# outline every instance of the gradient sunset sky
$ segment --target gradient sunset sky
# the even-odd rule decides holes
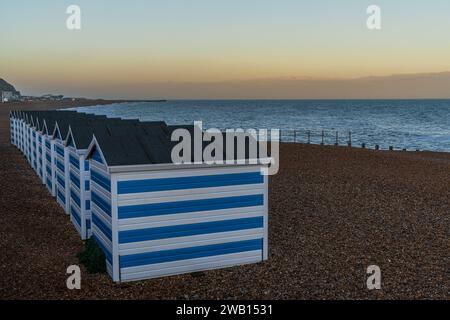
[[[306,1],[302,0],[132,0],[128,1],[84,0],[65,1],[61,0],[0,0],[0,77],[12,83],[25,94],[59,93],[71,96],[118,98],[368,98],[386,97],[380,87],[374,91],[374,84],[362,86],[374,79],[389,87],[392,97],[416,97],[415,85],[423,91],[418,97],[450,97],[450,74],[444,73],[450,71],[450,1],[446,0],[384,0],[372,1],[350,0],[341,1],[331,0]],[[366,28],[366,8],[373,3],[382,8],[382,31],[371,31]],[[66,29],[66,7],[72,4],[80,5],[82,13],[82,28],[79,32]],[[396,78],[390,75],[408,75],[422,79],[409,87],[408,82],[400,84],[396,95]],[[340,85],[354,86],[362,84],[356,96],[349,90],[340,91],[335,88]],[[422,82],[432,77],[434,82],[429,91]],[[315,85],[313,94],[304,88]],[[413,81],[407,76],[401,76],[406,81]]]

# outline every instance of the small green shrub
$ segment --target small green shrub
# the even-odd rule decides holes
[[[95,240],[91,238],[85,241],[85,245],[84,250],[80,252],[77,256],[81,264],[85,266],[88,272],[93,274],[98,273],[106,273],[106,267],[105,256],[103,252]]]

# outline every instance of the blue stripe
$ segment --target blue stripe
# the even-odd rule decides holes
[[[235,242],[186,248],[169,250],[146,253],[120,256],[120,267],[123,268],[139,266],[160,263],[198,258],[242,252],[258,250],[262,250],[263,244],[263,239],[256,239],[254,240],[250,240]]]
[[[260,206],[264,204],[264,197],[261,193],[257,195],[239,196],[234,197],[218,198],[197,200],[193,200],[173,202],[139,205],[127,206],[122,206],[118,208],[118,213],[119,219],[124,219],[171,214],[177,214],[181,213],[228,209],[245,207]]]
[[[80,167],[79,159],[72,155],[70,155],[69,158],[70,163],[74,165],[79,171]]]
[[[155,179],[124,181],[118,182],[118,194],[124,194],[160,191],[190,189],[216,187],[237,185],[256,184],[264,183],[264,176],[259,172],[252,172],[250,173],[227,174],[219,175],[199,176]]]
[[[75,219],[77,223],[81,228],[81,218],[79,214],[77,209],[75,207],[71,206],[70,209],[71,214],[74,219]]]
[[[107,248],[102,242],[100,239],[99,240],[95,234],[93,234],[93,238],[97,243],[104,253],[107,261],[111,264],[112,264],[112,256],[111,254]]]
[[[111,188],[111,184],[109,179],[101,174],[94,170],[91,170],[91,180],[93,181],[103,188],[110,192]]]
[[[259,228],[263,228],[263,216],[259,217],[245,218],[238,219],[191,224],[170,226],[144,229],[121,231],[119,233],[119,243],[127,243],[163,239],[206,234],[210,234],[222,232],[226,232]]]
[[[89,180],[85,180],[85,191],[89,191],[90,189],[90,181]]]
[[[90,200],[86,200],[85,203],[85,208],[86,210],[90,210],[91,209]]]
[[[104,163],[100,154],[96,148],[92,154],[92,159],[102,164]]]
[[[70,179],[78,188],[79,190],[80,188],[80,179],[72,172],[70,172]]]
[[[65,172],[65,168],[64,164],[57,160],[56,163],[57,167],[64,173]]]
[[[63,157],[64,157],[64,149],[60,147],[57,145],[56,146],[56,152]]]
[[[46,147],[49,149],[51,149],[51,143],[50,142],[46,140],[45,143]]]
[[[92,223],[107,237],[110,241],[112,238],[112,232],[110,228],[94,213],[92,213]]]
[[[51,168],[47,165],[46,168],[47,173],[50,175],[52,174]]]
[[[65,198],[64,194],[62,194],[58,189],[57,195],[60,200],[65,204]]]
[[[48,177],[46,183],[47,181],[47,185],[50,190],[52,188],[52,184],[50,179]]]
[[[91,201],[104,211],[104,212],[110,216],[111,216],[111,205],[100,196],[94,192],[92,192],[91,195]]]
[[[86,220],[86,228],[87,230],[91,229],[91,220],[87,219]]]
[[[62,187],[65,188],[65,180],[59,175],[57,175],[57,180]]]
[[[85,160],[85,171],[89,171],[90,167],[89,162],[88,160]]]
[[[79,207],[81,208],[81,203],[80,199],[73,190],[70,190],[70,193],[71,199],[75,201],[75,202],[78,206]]]
[[[51,158],[50,154],[46,153],[46,157],[47,161],[51,163]]]

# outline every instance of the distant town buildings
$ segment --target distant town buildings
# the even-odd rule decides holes
[[[33,96],[22,96],[20,92],[15,89],[13,85],[10,84],[4,80],[0,78],[0,95],[1,99],[0,102],[2,103],[18,101],[70,101],[75,99],[73,98],[65,97],[62,95],[47,94],[39,97]]]
[[[21,97],[20,92],[16,90],[13,86],[4,80],[0,78],[0,90],[1,102],[18,101]]]
[[[18,101],[21,99],[20,92],[16,91],[1,91],[1,102],[5,102]]]

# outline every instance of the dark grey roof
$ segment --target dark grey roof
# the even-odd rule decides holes
[[[171,163],[171,150],[168,137],[166,131],[167,125],[163,122],[139,122],[137,123],[115,123],[106,125],[106,130],[94,133],[96,139],[104,156],[108,166],[149,164],[166,163]]]
[[[98,135],[103,134],[109,135],[110,134],[114,134],[113,126],[118,126],[137,125],[139,122],[136,120],[124,120],[111,118],[101,117],[89,117],[82,121],[78,121],[74,122],[69,125],[75,145],[79,149],[87,149],[92,141],[94,134]]]
[[[173,148],[179,141],[171,141],[171,136],[174,130],[182,128],[188,130],[192,135],[194,131],[194,125],[173,125],[169,126],[164,122],[140,122],[136,120],[127,120],[67,111],[33,111],[20,114],[28,121],[34,121],[40,125],[45,121],[49,134],[53,134],[56,123],[64,141],[68,138],[69,128],[77,149],[87,149],[91,142],[93,137],[95,137],[108,166],[116,166],[172,163],[171,154]],[[246,139],[246,151],[245,158],[249,158],[249,141]],[[223,159],[225,159],[226,139],[223,135],[224,149]],[[210,142],[202,142],[204,149]],[[194,138],[190,142],[193,151]],[[192,152],[192,162],[194,156]],[[235,152],[237,147],[235,144]]]

